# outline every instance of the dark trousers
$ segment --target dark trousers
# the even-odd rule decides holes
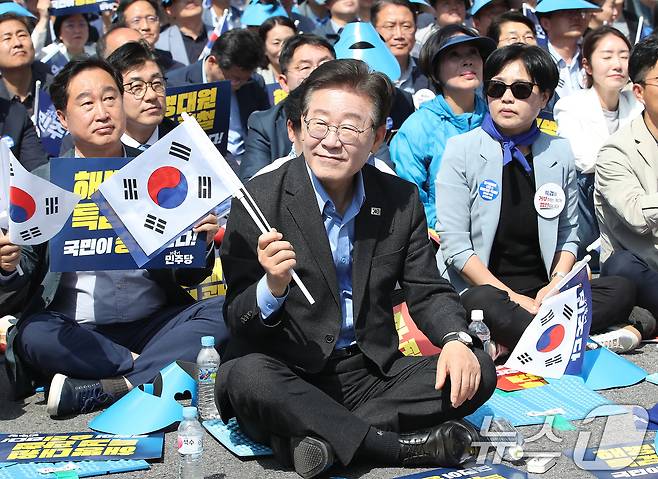
[[[517,344],[526,328],[530,325],[534,316],[515,302],[511,301],[507,292],[489,285],[470,287],[461,296],[461,301],[468,312],[479,309],[484,311],[484,319],[489,328],[494,341],[510,349]],[[635,303],[635,287],[631,282],[623,278],[617,276],[613,277],[598,278],[591,281],[592,304],[592,318],[591,333],[599,332],[610,326],[621,323],[628,323],[629,316]],[[530,297],[535,297],[537,291],[522,293]]]
[[[226,411],[228,404],[248,435],[257,441],[272,444],[277,459],[284,464],[289,463],[289,449],[274,447],[283,443],[288,444],[291,437],[313,436],[324,439],[331,445],[341,463],[346,465],[351,462],[370,427],[397,432],[413,431],[428,428],[454,418],[461,418],[472,413],[492,395],[496,385],[496,376],[492,361],[482,350],[475,350],[482,369],[480,387],[473,399],[456,408],[450,406],[449,379],[442,390],[435,391],[437,357],[402,357],[396,360],[390,370],[395,372],[392,377],[382,377],[376,366],[360,353],[341,359],[330,360],[319,374],[305,374],[294,370],[282,361],[259,353],[251,354],[223,363],[218,374],[217,397],[224,418],[231,417]]]
[[[603,276],[615,275],[626,278],[634,283],[637,291],[636,296],[636,304],[650,311],[654,317],[658,319],[658,272],[649,267],[647,263],[629,251],[620,251],[610,255],[603,265],[601,272]]]
[[[60,373],[79,379],[100,379],[123,376],[135,386],[148,382],[155,378],[160,370],[175,360],[195,362],[201,346],[201,336],[211,335],[216,338],[216,344],[219,348],[229,338],[222,316],[223,296],[194,303],[188,307],[183,306],[166,308],[157,314],[140,321],[105,325],[83,324],[56,312],[44,311],[21,320],[18,324],[17,349],[20,356],[31,368],[47,377]],[[133,360],[131,352],[139,354],[139,358]]]

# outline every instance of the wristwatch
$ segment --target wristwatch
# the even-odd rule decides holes
[[[471,337],[468,333],[461,331],[457,332],[450,332],[444,336],[441,342],[441,347],[444,347],[448,342],[456,340],[460,342],[470,348],[474,347],[473,346],[473,341]]]

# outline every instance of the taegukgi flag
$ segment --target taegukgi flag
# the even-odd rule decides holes
[[[588,337],[591,321],[591,290],[585,262],[579,262],[563,280],[556,287],[557,294],[548,294],[542,302],[539,311],[525,331],[504,366],[527,373],[550,378],[559,378],[564,374],[580,375],[585,349],[585,343]]]
[[[151,257],[193,225],[202,217],[229,198],[243,186],[194,118],[188,116],[181,124],[101,184],[93,198],[119,235],[140,268]]]
[[[4,166],[0,170],[7,171],[9,178],[6,211],[8,211],[7,225],[11,242],[18,245],[34,245],[43,243],[51,239],[61,230],[81,198],[79,195],[65,190],[40,177],[28,172],[14,156],[5,142],[0,142],[0,158]],[[4,192],[5,182],[0,190]]]

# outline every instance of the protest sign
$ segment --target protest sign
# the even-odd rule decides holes
[[[211,83],[198,84],[166,88],[166,106],[165,117],[179,123],[183,121],[182,112],[194,117],[213,143],[221,153],[225,155],[227,151],[231,90],[230,81],[223,81]]]

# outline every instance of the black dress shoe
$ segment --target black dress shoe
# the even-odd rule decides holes
[[[294,469],[299,475],[305,479],[309,479],[319,475],[331,467],[334,462],[334,453],[332,447],[323,440],[309,436],[301,438],[291,438],[291,449]]]
[[[476,430],[467,421],[457,420],[450,420],[432,429],[415,433],[401,434],[399,438],[400,446],[400,460],[404,466],[427,466],[456,467],[470,459],[475,455],[471,444],[477,441],[479,436]]]

